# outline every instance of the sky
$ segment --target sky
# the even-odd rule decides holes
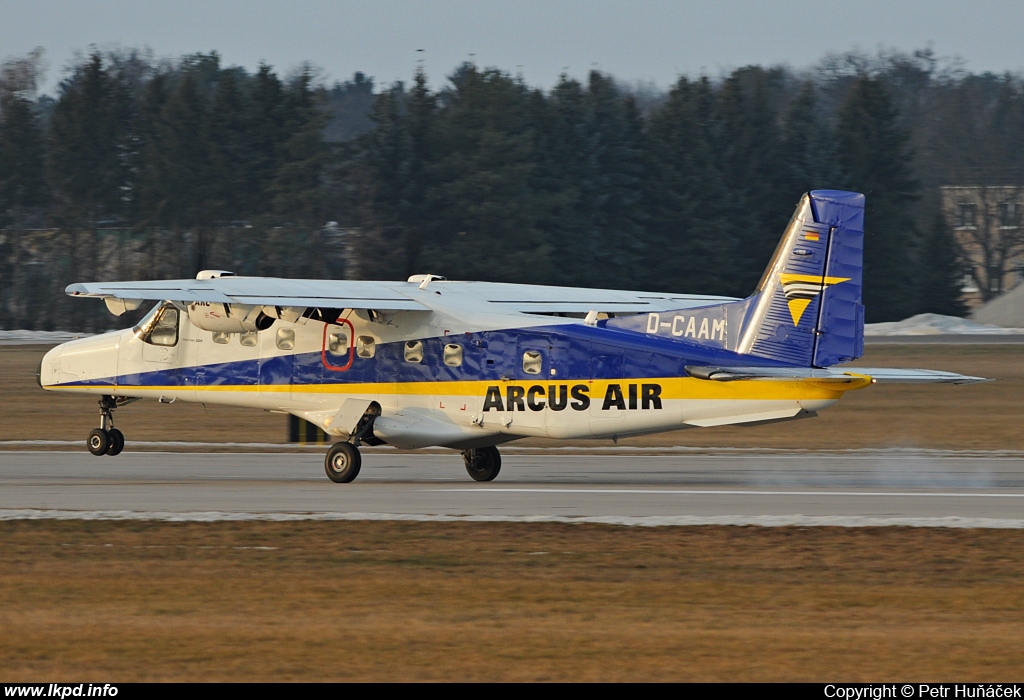
[[[45,48],[48,70],[42,91],[52,93],[74,54],[112,46],[150,48],[157,57],[176,57],[188,53],[218,51],[224,65],[240,65],[252,71],[263,60],[284,75],[307,61],[319,69],[325,81],[346,80],[357,70],[374,77],[378,85],[410,79],[420,61],[436,88],[456,66],[466,61],[520,75],[532,86],[550,88],[562,73],[582,79],[592,67],[625,81],[668,87],[680,76],[718,75],[748,64],[810,67],[829,52],[932,49],[940,57],[960,57],[968,70],[1002,72],[1024,70],[1020,34],[1024,26],[1024,2],[1017,0],[691,0],[192,0],[142,3],[138,0],[0,0],[0,58],[24,55],[37,46]]]

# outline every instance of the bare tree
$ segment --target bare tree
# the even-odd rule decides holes
[[[961,258],[968,262],[968,271],[973,279],[981,300],[988,301],[1016,283],[1014,276],[1024,263],[1024,230],[1021,226],[1020,214],[1024,199],[1024,187],[1017,185],[975,185],[971,186],[942,186],[944,211],[961,251]]]

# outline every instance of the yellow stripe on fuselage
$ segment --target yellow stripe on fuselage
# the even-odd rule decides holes
[[[156,386],[106,385],[63,387],[56,385],[47,388],[66,390],[88,390],[103,389],[113,393],[188,392],[239,392],[333,394],[342,395],[359,394],[426,395],[484,397],[491,386],[517,386],[527,388],[534,386],[589,386],[589,396],[604,395],[609,385],[656,384],[661,387],[660,398],[671,400],[731,399],[740,400],[782,400],[837,399],[847,391],[863,388],[871,383],[871,378],[858,375],[839,382],[813,379],[777,380],[739,380],[722,382],[686,377],[545,381],[480,381],[390,382],[334,384],[272,385],[223,385],[192,387],[186,386]]]

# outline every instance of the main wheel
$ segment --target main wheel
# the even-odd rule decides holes
[[[327,453],[325,461],[325,470],[328,477],[335,483],[348,483],[355,479],[361,468],[361,454],[355,446],[345,441],[332,446]]]
[[[87,442],[87,446],[90,453],[96,456],[101,456],[107,453],[111,445],[109,433],[101,428],[95,428],[90,433]]]
[[[491,481],[499,474],[501,465],[500,453],[495,446],[467,450],[462,453],[465,461],[467,471],[472,478],[477,481]]]
[[[123,433],[119,430],[113,427],[108,433],[108,438],[109,442],[106,454],[109,456],[115,456],[119,454],[123,451],[125,444],[125,439]]]

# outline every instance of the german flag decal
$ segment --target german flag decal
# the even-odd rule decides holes
[[[805,310],[812,300],[830,286],[847,281],[851,278],[828,277],[813,275],[802,274],[780,273],[780,279],[794,325],[797,326]]]

